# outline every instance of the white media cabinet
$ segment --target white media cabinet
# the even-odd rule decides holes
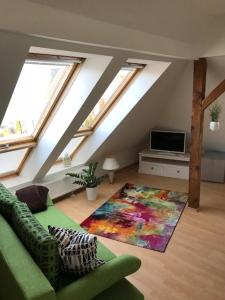
[[[189,168],[190,154],[177,154],[173,153],[159,152],[147,150],[144,150],[139,153],[139,173],[155,175],[185,179],[189,179]]]

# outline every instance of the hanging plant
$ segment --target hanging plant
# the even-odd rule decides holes
[[[214,122],[218,122],[219,120],[219,116],[222,110],[222,107],[218,104],[214,104],[210,110],[209,109],[210,113],[211,121]]]
[[[219,119],[220,114],[222,110],[222,108],[219,104],[215,104],[210,108],[209,112],[210,111],[211,122],[210,123],[210,130],[214,131],[218,130],[220,126]]]

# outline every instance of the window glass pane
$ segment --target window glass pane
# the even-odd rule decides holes
[[[90,129],[94,123],[97,117],[98,117],[103,113],[104,113],[110,103],[114,100],[113,97],[124,83],[130,76],[135,70],[133,69],[121,69],[115,77],[102,96],[82,125],[80,129]]]
[[[6,173],[16,171],[19,166],[19,165],[22,160],[28,149],[21,149],[17,150],[3,153],[0,153],[0,175]]]
[[[77,148],[83,140],[84,140],[85,136],[81,136],[81,137],[72,138],[71,140],[63,151],[60,155],[58,159],[62,159],[63,158],[65,154],[67,154],[71,155]]]
[[[67,64],[39,61],[26,61],[23,67],[13,94],[3,120],[0,127],[0,141],[17,138],[25,136],[29,136],[33,134],[42,116],[51,105],[55,97],[63,82],[65,77],[69,70],[71,64]]]

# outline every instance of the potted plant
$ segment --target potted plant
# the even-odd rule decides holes
[[[102,182],[102,178],[101,177],[97,178],[95,175],[95,173],[98,163],[96,162],[94,163],[90,163],[87,168],[84,168],[81,173],[66,173],[66,175],[70,176],[75,178],[75,182],[74,180],[73,184],[77,184],[86,187],[87,199],[90,200],[96,200],[97,192],[97,186]]]
[[[222,109],[220,105],[218,104],[214,104],[210,110],[210,115],[211,119],[210,126],[210,130],[215,131],[219,129],[220,128],[219,117],[220,114]]]

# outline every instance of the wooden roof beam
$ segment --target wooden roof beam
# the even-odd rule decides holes
[[[220,96],[225,92],[225,78],[218,86],[209,93],[209,95],[202,100],[202,111],[203,111],[210,105]]]

